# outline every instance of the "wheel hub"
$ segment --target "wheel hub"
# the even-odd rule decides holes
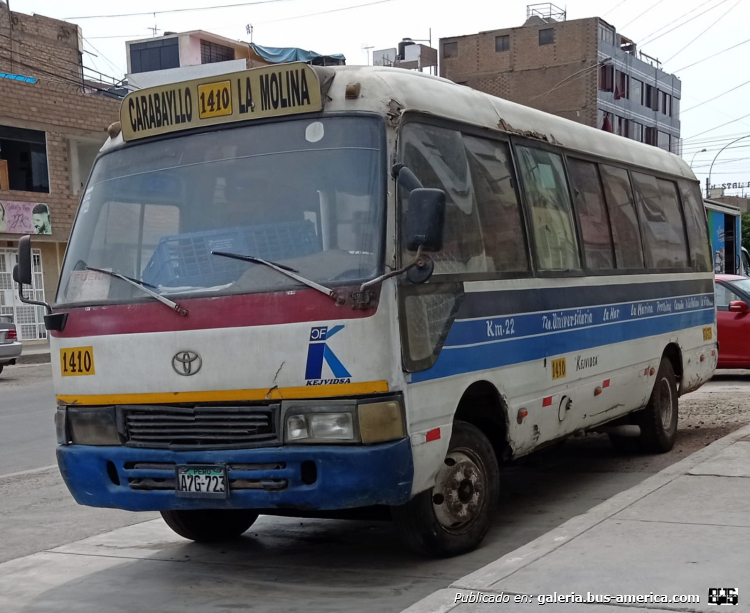
[[[478,515],[483,505],[485,486],[485,478],[479,462],[470,457],[465,451],[456,450],[449,452],[438,474],[432,494],[433,506],[436,518],[444,528],[455,530],[464,527],[472,522]]]
[[[665,430],[670,430],[673,411],[673,405],[672,390],[667,379],[662,379],[659,384],[659,395],[660,413],[662,424]]]

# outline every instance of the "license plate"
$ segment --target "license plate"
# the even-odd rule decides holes
[[[176,485],[175,492],[177,497],[196,498],[228,498],[228,493],[226,467],[222,465],[177,465],[176,470]]]
[[[62,376],[80,376],[95,375],[95,369],[93,347],[89,346],[87,347],[75,347],[65,348],[60,350],[60,363]]]
[[[229,81],[218,82],[201,85],[198,87],[199,105],[199,118],[204,119],[228,115],[232,115],[231,82]]]

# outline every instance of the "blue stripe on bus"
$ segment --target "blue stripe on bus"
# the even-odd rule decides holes
[[[460,374],[512,365],[570,352],[579,351],[672,332],[688,328],[713,324],[715,320],[715,309],[711,307],[629,319],[621,321],[608,322],[543,333],[536,336],[527,336],[487,343],[486,333],[483,344],[468,346],[456,346],[452,339],[453,329],[447,338],[454,346],[445,346],[434,366],[427,370],[412,374],[412,383],[432,380]],[[471,322],[456,322],[454,329]],[[536,314],[540,320],[543,314]],[[462,338],[467,336],[461,332]]]
[[[689,312],[714,307],[714,294],[698,294],[696,295],[649,300],[643,300],[588,307],[550,310],[532,313],[521,313],[505,316],[476,319],[469,321],[457,319],[450,331],[444,346],[448,347],[495,342],[502,339],[519,338],[547,333],[577,329],[604,324],[627,321],[668,314]]]

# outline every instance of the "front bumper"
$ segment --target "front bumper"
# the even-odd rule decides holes
[[[378,504],[397,505],[407,502],[411,495],[413,468],[410,440],[406,438],[395,442],[366,446],[289,446],[266,448],[203,451],[174,451],[155,449],[66,445],[57,447],[57,458],[61,473],[71,493],[79,504],[139,511],[208,509],[259,509],[336,510],[369,506]],[[207,499],[177,498],[173,490],[134,490],[132,485],[142,479],[174,479],[174,464],[227,464],[231,495],[226,499]],[[267,480],[271,489],[231,489],[231,482],[236,479],[260,481]],[[311,482],[310,462],[315,465],[315,481]],[[148,464],[150,468],[134,468],[134,464]],[[286,482],[284,489],[275,489],[280,482]]]
[[[10,343],[4,343],[0,344],[0,364],[5,364],[19,357],[22,353],[22,342],[12,342]]]

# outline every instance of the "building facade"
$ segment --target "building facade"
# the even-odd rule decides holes
[[[34,259],[34,284],[32,289],[35,299],[54,302],[61,265],[82,190],[98,150],[107,138],[107,127],[118,119],[120,101],[88,86],[81,60],[81,32],[75,25],[41,16],[10,12],[6,4],[0,0],[0,315],[12,315],[23,341],[46,339],[42,308],[25,305],[19,300],[11,278],[19,236],[31,233]]]
[[[573,20],[555,19],[550,11],[546,16],[533,13],[521,27],[499,29],[468,35],[440,39],[440,75],[461,84],[510,100],[677,153],[680,149],[679,107],[681,95],[681,84],[678,78],[661,70],[657,61],[639,52],[634,42],[618,33],[614,27],[598,17]]]

